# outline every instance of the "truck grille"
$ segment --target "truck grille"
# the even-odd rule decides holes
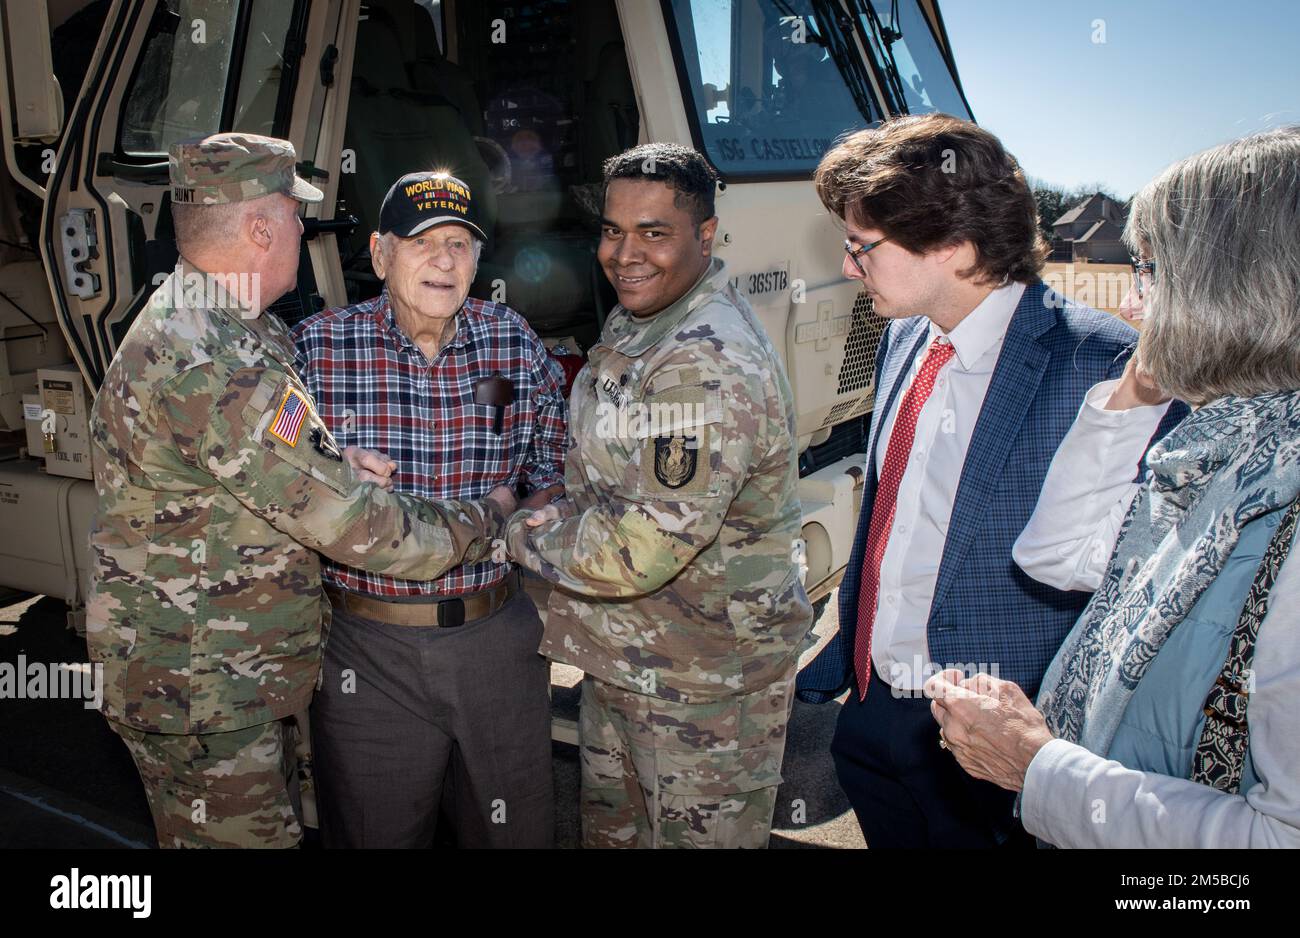
[[[875,316],[870,298],[864,293],[858,295],[851,312],[852,323],[846,342],[844,359],[839,372],[837,390],[839,396],[849,395],[848,399],[837,402],[823,419],[822,428],[833,427],[847,420],[864,416],[870,412],[875,402],[871,387],[877,350],[887,324],[885,319]]]
[[[858,390],[868,386],[872,379],[877,349],[887,323],[885,319],[874,315],[870,299],[865,293],[858,295],[851,312],[852,324],[846,341],[844,361],[839,373],[838,393],[843,394]]]

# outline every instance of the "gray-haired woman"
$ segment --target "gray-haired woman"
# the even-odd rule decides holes
[[[1016,685],[982,674],[963,681],[959,672],[944,672],[927,685],[943,744],[972,775],[1022,792],[1021,817],[1027,831],[1056,846],[1193,847],[1300,846],[1300,734],[1296,730],[1296,701],[1300,699],[1300,546],[1294,545],[1300,492],[1300,126],[1258,134],[1202,152],[1169,168],[1135,198],[1124,239],[1139,256],[1146,325],[1133,366],[1110,396],[1131,406],[1152,406],[1152,384],[1192,404],[1196,410],[1148,452],[1146,483],[1104,493],[1084,491],[1076,473],[1057,473],[1057,466],[1079,458],[1139,460],[1142,447],[1099,457],[1063,442],[1015,557],[1028,574],[1056,585],[1097,591],[1044,677],[1037,710]]]

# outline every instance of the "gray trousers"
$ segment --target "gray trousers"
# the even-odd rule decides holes
[[[452,819],[459,847],[552,847],[554,820],[548,662],[537,653],[543,627],[533,602],[521,591],[491,616],[454,628],[394,626],[335,609],[323,663],[324,679],[311,708],[313,755],[322,841],[325,847],[428,847],[434,839],[440,808]]]

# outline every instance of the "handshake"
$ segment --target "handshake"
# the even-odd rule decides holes
[[[491,503],[507,517],[519,508],[540,509],[526,522],[532,527],[559,516],[558,510],[548,504],[552,499],[563,492],[563,487],[558,485],[532,493],[521,501],[517,498],[511,486],[498,485],[485,495],[483,500]],[[372,483],[390,492],[393,485],[392,473],[397,469],[397,463],[381,452],[353,446],[343,449],[344,455],[359,481]]]

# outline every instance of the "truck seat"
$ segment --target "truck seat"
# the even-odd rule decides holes
[[[440,96],[413,89],[403,64],[401,43],[391,21],[379,11],[358,23],[356,50],[344,146],[355,154],[355,172],[341,174],[340,195],[359,219],[358,236],[363,238],[376,229],[382,200],[392,183],[408,172],[444,169],[466,182],[478,203],[485,230],[491,238],[496,219],[496,198],[490,184],[489,171],[457,109]]]
[[[484,131],[483,113],[471,79],[463,69],[447,60],[439,41],[432,17],[427,9],[413,0],[370,0],[366,5],[369,15],[389,19],[403,47],[403,61],[412,87],[417,91],[440,95],[457,110],[473,136],[482,136]]]
[[[608,158],[636,145],[639,134],[639,111],[623,42],[604,43],[597,54],[596,65],[593,75],[584,82],[584,101],[585,119],[581,125],[581,154],[583,177],[588,180],[601,180],[603,162]]]

